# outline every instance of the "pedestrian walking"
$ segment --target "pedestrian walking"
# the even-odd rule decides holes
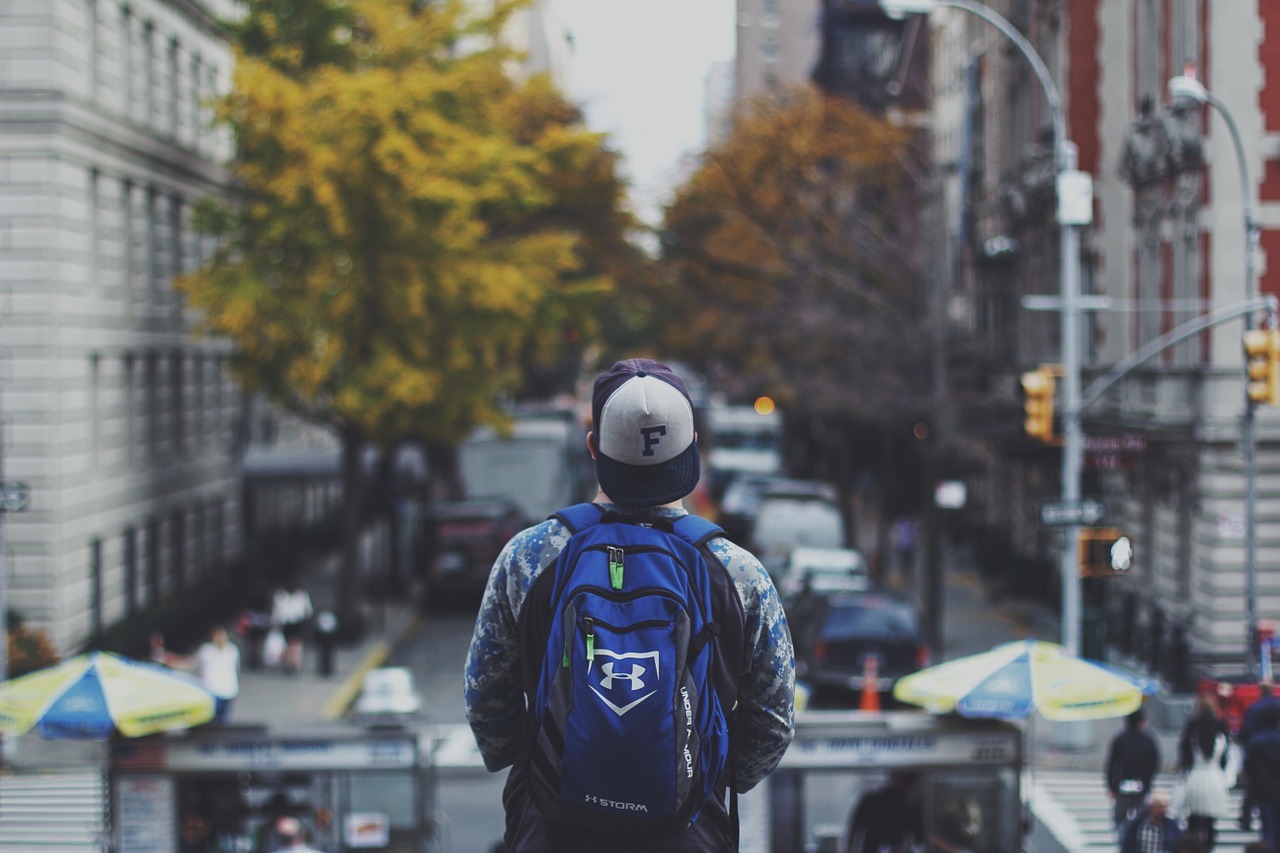
[[[1259,732],[1250,739],[1245,751],[1245,771],[1248,781],[1248,795],[1261,818],[1262,840],[1274,850],[1280,850],[1280,716],[1271,721],[1270,727]]]
[[[1228,731],[1210,695],[1201,694],[1192,715],[1186,722],[1180,735],[1178,748],[1181,791],[1179,809],[1187,822],[1187,832],[1200,838],[1204,853],[1213,851],[1216,840],[1215,819],[1229,816],[1229,785],[1225,772],[1229,740]]]
[[[273,596],[271,618],[273,625],[281,630],[286,644],[283,666],[286,671],[297,675],[301,669],[303,650],[303,633],[314,611],[309,593],[301,585],[296,577],[290,577],[283,587],[276,590]]]
[[[166,654],[165,662],[174,667],[194,671],[198,679],[215,696],[215,707],[214,722],[226,722],[229,718],[232,704],[239,693],[240,651],[231,640],[225,627],[218,625],[211,630],[209,640],[199,646],[193,655],[185,656]]]
[[[1123,731],[1116,735],[1109,744],[1105,762],[1105,783],[1113,802],[1113,824],[1118,833],[1142,809],[1151,790],[1152,781],[1162,764],[1158,742],[1148,731],[1145,711],[1140,707],[1126,718]]]
[[[911,849],[924,838],[919,773],[906,770],[891,771],[887,783],[882,787],[869,791],[859,799],[849,818],[844,853],[880,853],[884,851],[903,851]]]
[[[914,568],[917,537],[917,524],[914,518],[903,515],[894,521],[891,531],[896,566],[904,579],[909,579]]]
[[[265,660],[264,647],[266,637],[272,626],[271,612],[273,600],[269,590],[260,579],[255,578],[250,581],[244,602],[244,609],[240,618],[240,633],[246,644],[248,668],[253,671],[260,670]]]
[[[488,770],[510,768],[503,796],[506,817],[505,846],[508,851],[736,851],[732,797],[757,785],[777,764],[793,735],[794,657],[786,618],[774,586],[759,560],[712,528],[693,544],[685,538],[711,525],[685,511],[681,502],[698,484],[700,468],[693,409],[685,384],[668,366],[649,359],[627,359],[596,378],[592,398],[593,431],[587,435],[587,451],[594,459],[600,488],[593,503],[570,508],[513,536],[493,566],[476,622],[466,666],[464,690],[468,719]],[[692,779],[708,795],[689,816],[660,825],[652,817],[671,806],[645,794],[662,783],[687,789]],[[704,750],[690,749],[689,730],[717,717],[729,732],[724,770],[702,759],[726,740],[714,731]],[[560,779],[577,786],[587,776],[601,784],[563,800],[554,798]],[[692,590],[705,597],[706,613],[668,606],[664,601],[684,600]],[[662,757],[671,744],[683,760],[678,775]],[[705,697],[679,685],[697,677],[710,689]],[[661,619],[636,616],[649,604],[670,614]],[[671,644],[679,625],[690,626],[677,655]],[[658,596],[634,585],[672,584]],[[671,553],[680,553],[688,566],[675,574]],[[665,660],[692,662],[679,674]],[[599,614],[609,607],[619,614],[612,621]],[[573,591],[571,602],[561,607],[564,590]],[[572,688],[572,707],[561,699]],[[645,704],[660,689],[664,698]]]
[[[1145,810],[1140,811],[1127,825],[1121,835],[1120,853],[1174,853],[1182,834],[1177,821],[1168,815],[1169,795],[1163,791],[1153,791],[1148,797]]]
[[[1243,770],[1243,756],[1253,736],[1274,727],[1276,720],[1280,719],[1280,697],[1274,696],[1274,685],[1267,680],[1259,683],[1259,698],[1246,709],[1241,725],[1236,737],[1235,746],[1240,755],[1237,765],[1241,767],[1236,782],[1244,790],[1239,817],[1239,827],[1247,832],[1252,828],[1253,806],[1247,775]]]

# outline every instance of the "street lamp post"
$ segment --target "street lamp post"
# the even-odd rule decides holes
[[[1258,664],[1256,634],[1258,620],[1256,579],[1257,537],[1256,517],[1257,485],[1255,404],[1246,391],[1244,412],[1241,418],[1241,440],[1246,482],[1244,527],[1245,531],[1246,619],[1245,658],[1247,675],[1251,679],[1258,678]],[[1197,104],[1208,104],[1223,117],[1232,139],[1238,164],[1241,190],[1245,244],[1244,251],[1244,297],[1247,301],[1255,296],[1254,257],[1259,228],[1253,217],[1247,162],[1241,137],[1233,117],[1224,104],[1193,76],[1189,69],[1187,74],[1172,77],[1166,86],[1172,103],[1191,101]],[[1247,333],[1252,327],[1252,313],[1245,313],[1244,326]]]
[[[1061,497],[1064,504],[1077,504],[1081,498],[1081,475],[1083,460],[1083,433],[1080,414],[1081,386],[1081,293],[1079,248],[1080,228],[1092,221],[1092,177],[1077,170],[1077,148],[1067,137],[1066,120],[1060,93],[1049,71],[1036,49],[1009,21],[986,6],[971,0],[881,0],[881,7],[889,15],[926,14],[939,7],[957,8],[983,19],[1007,37],[1028,60],[1043,89],[1052,118],[1058,205],[1060,268],[1061,361],[1063,366],[1061,408],[1063,433],[1061,469]],[[1060,556],[1061,599],[1061,643],[1068,654],[1077,655],[1080,649],[1081,595],[1076,549],[1077,527],[1066,528]]]

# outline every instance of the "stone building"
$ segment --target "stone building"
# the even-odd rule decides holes
[[[1062,95],[1069,138],[1078,146],[1080,168],[1094,177],[1095,218],[1081,240],[1082,285],[1093,304],[1084,315],[1082,349],[1085,390],[1113,364],[1214,312],[1228,312],[1253,294],[1280,292],[1280,7],[1260,0],[991,0],[986,5],[1013,23],[1037,48]],[[1133,537],[1137,559],[1125,577],[1083,580],[1087,630],[1113,655],[1133,660],[1185,687],[1199,675],[1222,676],[1246,671],[1248,592],[1246,473],[1240,438],[1244,399],[1243,322],[1238,318],[1199,331],[1162,350],[1084,408],[1084,494],[1107,503],[1109,519]],[[1049,591],[1058,587],[1059,534],[1039,524],[1038,505],[1059,495],[1059,451],[1021,436],[1017,373],[1061,357],[1058,313],[1028,309],[1023,297],[1058,295],[1058,265],[1049,110],[1042,89],[1008,39],[965,11],[941,8],[931,13],[935,164],[944,177],[948,243],[957,260],[950,286],[970,328],[987,339],[994,361],[1008,366],[991,383],[1008,391],[1010,429],[987,437],[997,464],[971,488],[976,523],[990,533],[986,557]],[[1280,421],[1272,408],[1258,408],[1255,605],[1259,618],[1280,618]],[[1239,127],[1249,184],[1242,188],[1237,153],[1221,113],[1206,106],[1173,109],[1167,81],[1189,70],[1214,94]],[[1244,209],[1249,206],[1260,228],[1252,280],[1246,281]]]
[[[170,283],[174,275],[203,263],[211,248],[191,228],[192,207],[201,197],[226,190],[231,143],[227,133],[211,131],[208,99],[228,89],[232,59],[219,19],[233,12],[231,0],[19,0],[0,5],[0,401],[0,463],[3,479],[29,486],[29,507],[3,516],[3,584],[10,608],[50,634],[60,652],[74,651],[97,631],[144,609],[221,568],[240,548],[239,488],[240,396],[229,375],[227,346],[191,335],[191,318]]]

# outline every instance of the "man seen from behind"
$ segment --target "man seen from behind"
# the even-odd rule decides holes
[[[706,571],[725,574],[717,580],[737,611],[725,624],[742,626],[741,637],[719,637],[712,642],[734,650],[724,662],[736,681],[736,702],[727,703],[730,756],[712,795],[692,822],[661,838],[641,838],[547,818],[531,797],[530,712],[545,654],[538,628],[549,619],[552,569],[569,543],[570,531],[560,518],[552,518],[517,534],[502,551],[492,570],[477,619],[466,665],[464,689],[468,719],[488,770],[510,769],[503,796],[506,819],[505,842],[507,851],[731,851],[736,833],[726,792],[730,783],[739,794],[753,788],[776,766],[793,735],[794,661],[790,635],[780,600],[767,572],[753,555],[719,535],[705,545]],[[587,450],[595,461],[599,490],[593,502],[611,518],[648,527],[687,515],[681,501],[698,485],[700,469],[692,403],[684,383],[666,364],[638,358],[618,362],[594,381],[592,431],[586,435]],[[639,688],[639,663],[610,659],[608,680]],[[627,707],[611,705],[621,721]]]

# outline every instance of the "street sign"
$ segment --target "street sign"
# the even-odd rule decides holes
[[[1087,526],[1097,524],[1105,518],[1105,506],[1097,500],[1084,499],[1072,502],[1064,501],[1042,504],[1040,508],[1041,523],[1046,526]]]
[[[29,491],[27,483],[16,482],[0,482],[0,512],[16,512],[25,509],[29,500]]]

